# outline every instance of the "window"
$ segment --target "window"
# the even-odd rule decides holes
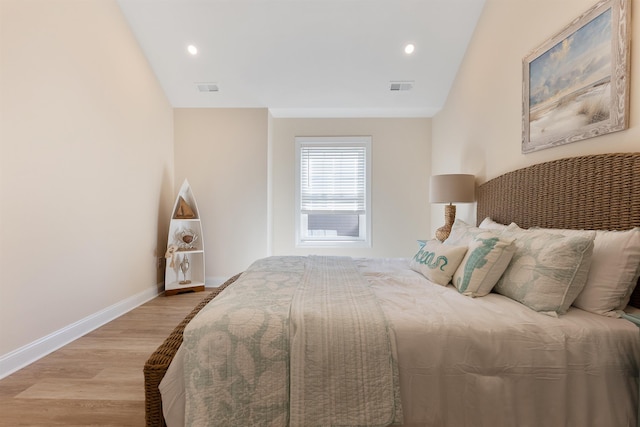
[[[296,170],[296,246],[307,246],[371,247],[370,207],[370,159],[371,137],[297,137],[296,142],[297,165]]]

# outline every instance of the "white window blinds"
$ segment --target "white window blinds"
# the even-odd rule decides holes
[[[300,207],[302,213],[345,213],[364,214],[366,209],[366,145],[357,145],[334,144],[329,145],[301,145],[300,150]]]

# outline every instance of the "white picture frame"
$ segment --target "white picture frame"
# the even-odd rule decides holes
[[[601,0],[595,5],[554,36],[535,49],[523,59],[523,91],[522,152],[527,153],[627,129],[629,124],[630,30],[630,0]]]

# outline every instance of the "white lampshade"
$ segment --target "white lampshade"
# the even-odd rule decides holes
[[[475,176],[468,174],[444,174],[442,175],[435,175],[431,177],[430,194],[430,203],[470,203],[475,201]]]

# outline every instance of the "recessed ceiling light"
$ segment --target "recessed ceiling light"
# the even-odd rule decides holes
[[[407,44],[404,49],[405,53],[410,55],[411,54],[414,52],[415,48],[416,47],[412,44]]]
[[[198,50],[196,46],[194,45],[188,45],[187,49],[190,54],[192,55],[196,55],[198,52]]]

